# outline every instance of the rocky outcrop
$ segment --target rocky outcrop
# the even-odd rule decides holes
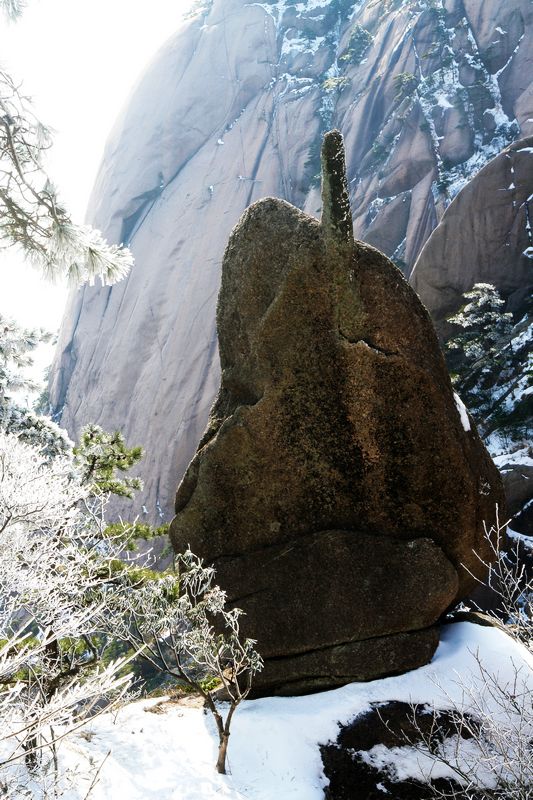
[[[514,463],[509,459],[510,463],[506,464],[502,463],[501,470],[506,494],[508,510],[511,515],[518,514],[531,499],[533,482],[533,465]]]
[[[430,311],[439,330],[444,336],[451,327],[445,320],[462,305],[462,293],[469,291],[475,283],[482,282],[496,285],[507,302],[507,309],[517,312],[533,294],[533,137],[521,140],[507,148],[479,172],[456,197],[446,211],[421,252],[410,278],[411,284]]]
[[[177,492],[171,539],[177,552],[188,547],[214,565],[231,602],[245,609],[244,632],[256,638],[266,666],[256,682],[256,690],[295,693],[401,671],[428,662],[439,638],[433,624],[453,601],[465,595],[485,569],[473,550],[490,562],[482,521],[492,521],[496,503],[504,502],[500,477],[472,425],[458,409],[430,317],[397,268],[381,253],[354,240],[340,135],[334,132],[325,137],[322,224],[281,200],[265,199],[250,206],[232,233],[224,258],[217,316],[222,379],[208,428]]]
[[[136,506],[116,504],[114,511],[155,520],[170,513],[176,477],[183,473],[202,433],[219,379],[214,318],[223,248],[231,230],[248,204],[270,193],[314,214],[319,214],[318,157],[322,131],[335,125],[344,132],[350,164],[349,183],[356,235],[389,254],[407,273],[451,198],[479,168],[518,136],[533,133],[532,47],[533,7],[528,0],[382,0],[319,0],[249,3],[244,0],[211,1],[167,43],[141,80],[109,139],[89,210],[89,219],[112,241],[129,243],[137,263],[128,279],[115,287],[87,287],[71,295],[52,372],[50,395],[55,412],[75,439],[84,423],[95,422],[107,429],[121,428],[129,443],[145,445],[146,455],[141,468],[145,489]]]
[[[371,708],[346,725],[341,725],[336,741],[323,744],[320,748],[325,775],[328,781],[324,794],[325,800],[428,800],[440,796],[458,797],[465,796],[458,782],[448,777],[435,777],[425,782],[409,777],[403,779],[389,767],[394,761],[393,753],[400,748],[408,752],[409,745],[422,749],[428,745],[437,748],[447,739],[472,739],[468,724],[459,729],[456,717],[448,711],[429,712],[426,706],[393,701],[385,703],[372,704]],[[486,793],[469,788],[468,800],[486,800]],[[382,763],[371,757],[376,747],[380,748],[384,756]],[[474,719],[468,719],[469,725],[475,725]],[[421,759],[421,755],[415,753],[415,757]]]

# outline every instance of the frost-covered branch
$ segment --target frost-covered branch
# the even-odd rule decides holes
[[[214,583],[215,571],[192,553],[188,551],[178,558],[180,574],[168,574],[132,582],[130,590],[116,595],[113,611],[113,635],[131,645],[157,670],[185,683],[200,694],[214,717],[219,737],[219,752],[216,767],[221,774],[226,772],[226,757],[232,719],[237,707],[249,694],[254,674],[262,669],[262,660],[255,648],[255,640],[241,637],[239,622],[242,610],[226,608],[226,594]],[[230,705],[225,718],[211,693],[204,686],[203,681],[206,677],[216,679]]]
[[[532,680],[531,671],[527,665],[514,666],[511,677],[506,679],[501,675],[488,670],[476,654],[477,673],[468,676],[458,675],[457,682],[458,698],[441,689],[442,697],[438,710],[413,706],[411,720],[412,733],[404,736],[406,749],[416,752],[416,768],[414,777],[430,785],[430,797],[469,800],[530,800],[533,781],[533,763],[531,742],[533,737]],[[422,715],[432,715],[432,724],[421,724]]]
[[[394,782],[400,763],[404,774],[407,768],[412,779],[428,785],[428,797],[471,800],[530,800],[533,783],[533,660],[533,585],[518,544],[509,549],[505,525],[497,521],[493,529],[486,529],[486,537],[494,555],[493,564],[486,563],[488,575],[486,583],[495,601],[495,609],[487,613],[516,641],[524,646],[524,657],[518,663],[513,660],[497,672],[488,669],[477,653],[473,653],[476,667],[467,673],[459,672],[452,690],[436,683],[440,699],[433,708],[412,705],[408,726],[398,734],[405,745],[383,753],[384,748],[368,757],[369,763],[384,769]]]
[[[107,244],[99,232],[88,226],[75,224],[59,199],[57,191],[44,170],[43,155],[51,145],[50,131],[36,118],[30,102],[8,73],[0,69],[0,243],[7,247],[18,245],[29,260],[48,278],[68,278],[72,283],[93,282],[98,276],[104,284],[111,284],[126,276],[133,262],[133,257],[127,247]],[[11,2],[6,5],[13,13],[20,9],[20,3]]]
[[[476,578],[477,582],[488,587],[494,600],[494,608],[485,612],[496,620],[503,623],[510,634],[524,645],[533,653],[533,577],[524,560],[524,548],[519,537],[513,539],[507,535],[507,523],[501,523],[496,508],[496,522],[489,530],[485,525],[485,537],[490,549],[490,558],[485,561],[476,553],[477,557],[486,569],[487,578],[484,582]]]
[[[91,498],[91,487],[83,483],[71,457],[61,456],[51,459],[31,445],[22,443],[17,436],[0,431],[0,654],[0,718],[3,724],[0,734],[0,779],[6,786],[19,785],[12,776],[24,767],[34,776],[43,775],[44,751],[50,753],[53,766],[57,742],[99,709],[103,709],[123,696],[129,684],[129,676],[124,674],[126,661],[121,659],[106,663],[105,653],[108,642],[100,622],[113,598],[123,589],[114,578],[115,566],[124,546],[124,538],[104,537],[103,498]]]
[[[0,9],[6,16],[8,18],[13,20],[20,16],[25,7],[26,3],[22,0],[0,0]]]

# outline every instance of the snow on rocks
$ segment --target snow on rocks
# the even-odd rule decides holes
[[[393,700],[434,704],[443,709],[462,700],[461,680],[476,684],[480,679],[478,659],[491,675],[497,675],[501,686],[513,681],[517,666],[533,691],[533,659],[526,650],[500,630],[463,622],[445,626],[437,653],[429,665],[403,675],[366,683],[354,683],[335,690],[301,697],[267,698],[245,702],[235,716],[229,751],[230,776],[219,776],[214,769],[216,754],[216,732],[210,717],[199,709],[154,700],[132,703],[115,714],[103,715],[60,746],[61,763],[81,776],[76,787],[64,795],[65,800],[83,800],[96,771],[100,769],[90,800],[126,797],[130,800],[218,800],[222,798],[229,800],[322,800],[325,782],[318,744],[336,739],[339,723],[346,723],[369,708],[370,703]],[[87,777],[92,764],[94,775]]]
[[[466,407],[457,393],[454,392],[454,397],[455,403],[461,419],[462,426],[465,431],[471,431],[471,426],[470,421]]]
[[[503,469],[507,464],[533,466],[533,459],[530,454],[531,448],[527,445],[517,450],[510,452],[506,451],[498,455],[493,456],[493,460],[499,469]]]

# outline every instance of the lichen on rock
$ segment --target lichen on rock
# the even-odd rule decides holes
[[[484,568],[472,550],[489,559],[482,522],[492,523],[496,503],[503,505],[502,482],[473,425],[465,432],[430,317],[398,269],[380,252],[353,240],[341,135],[330,131],[323,144],[323,215],[321,223],[282,200],[267,198],[250,206],[232,233],[225,253],[217,316],[222,379],[206,433],[177,493],[171,536],[176,551],[189,547],[216,567],[218,583],[227,590],[229,601],[245,610],[244,632],[256,639],[266,667],[256,682],[256,693],[298,693],[411,669],[429,661],[438,642],[437,619],[457,599],[466,595]]]

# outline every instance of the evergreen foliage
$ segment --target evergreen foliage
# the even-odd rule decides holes
[[[411,96],[415,91],[418,85],[418,79],[413,73],[404,72],[395,76],[394,80],[394,84],[396,91],[395,99],[399,101]]]
[[[11,76],[0,68],[0,246],[16,246],[48,278],[67,277],[76,284],[99,276],[103,283],[113,283],[127,273],[133,262],[131,254],[125,247],[106,244],[98,231],[74,223],[60,201],[56,190],[43,169],[43,155],[51,145],[51,133],[35,116],[31,103]],[[24,375],[23,369],[32,365],[31,353],[37,345],[50,340],[50,335],[41,330],[25,329],[0,314],[0,430],[16,433],[22,441],[38,445],[49,458],[71,451],[72,444],[64,432],[49,419],[22,406],[11,395],[22,390],[35,391],[36,385]],[[24,0],[0,0],[0,13],[15,20],[24,10]],[[129,487],[119,483],[117,488],[128,496]],[[130,488],[137,485],[134,480]]]
[[[0,314],[0,402],[5,402],[9,393],[27,389],[32,390],[36,388],[35,384],[24,376],[22,370],[32,364],[31,354],[39,344],[50,340],[51,336],[41,329],[29,329],[21,327],[14,321]]]
[[[82,431],[79,444],[74,448],[76,464],[81,474],[83,484],[91,486],[93,494],[113,494],[123,497],[132,498],[134,491],[142,488],[142,482],[139,478],[126,476],[122,478],[116,475],[116,471],[125,472],[135,465],[141,459],[143,452],[142,447],[136,446],[132,448],[126,447],[123,435],[118,431],[111,433],[105,431],[99,426],[94,424],[85,427]]]
[[[459,326],[463,329],[448,341],[448,349],[461,351],[464,365],[468,370],[480,360],[489,356],[500,360],[502,356],[499,350],[502,339],[510,337],[512,327],[512,314],[502,312],[505,302],[492,284],[478,283],[473,286],[472,290],[462,295],[467,301],[456,314],[448,318],[449,322]]]
[[[89,226],[75,224],[62,204],[56,189],[46,174],[43,165],[43,155],[52,143],[50,130],[35,117],[30,100],[20,90],[19,86],[8,73],[0,69],[0,243],[8,246],[17,245],[29,261],[48,277],[67,277],[72,283],[93,282],[97,276],[106,284],[112,284],[126,275],[133,263],[133,258],[127,247],[107,244],[99,232]],[[18,17],[24,8],[20,0],[0,0],[0,11],[12,18]]]
[[[349,62],[350,64],[359,65],[362,61],[373,41],[373,37],[371,33],[360,25],[356,24],[350,36],[347,48],[344,54],[340,57],[339,61],[344,62]]]
[[[8,18],[12,19],[16,19],[22,12],[24,8],[25,4],[22,0],[0,0],[0,11],[4,12]]]
[[[112,523],[106,527],[104,535],[111,537],[128,535],[128,542],[127,549],[133,551],[137,549],[137,540],[141,540],[148,542],[158,537],[168,536],[169,526],[169,522],[159,526],[152,526],[145,523],[133,522],[134,523],[122,522]]]
[[[26,377],[23,371],[33,363],[31,354],[40,343],[49,341],[51,335],[40,329],[27,329],[0,314],[0,430],[18,435],[21,441],[35,445],[46,457],[51,458],[71,452],[72,444],[65,431],[60,428],[48,417],[39,415],[17,402],[13,394],[24,390],[31,391],[36,389],[34,382]]]
[[[497,430],[506,438],[514,440],[527,436],[531,425],[532,405],[533,365],[531,359],[531,310],[526,307],[524,315],[515,323],[511,314],[503,311],[504,301],[492,284],[479,283],[463,296],[466,301],[459,311],[447,320],[460,328],[446,343],[449,368],[452,374],[452,382],[473,415],[483,435],[487,436]]]
[[[68,436],[67,432],[46,416],[39,415],[30,409],[11,403],[4,408],[4,413],[0,422],[0,429],[8,433],[16,434],[18,439],[24,443],[30,444],[37,448],[41,454],[50,460],[58,456],[71,456],[73,443]]]
[[[351,82],[349,78],[345,76],[336,76],[327,78],[322,84],[323,91],[330,92],[339,92],[348,87]]]

